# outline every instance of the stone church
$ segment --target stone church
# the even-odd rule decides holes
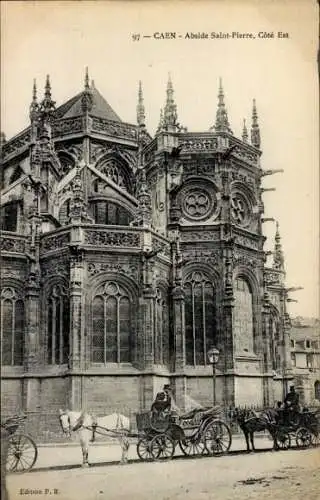
[[[215,121],[207,132],[191,132],[179,124],[172,82],[169,76],[164,106],[154,138],[147,132],[142,85],[138,89],[137,124],[124,123],[90,80],[86,71],[83,90],[60,106],[56,106],[48,76],[42,98],[38,100],[35,83],[29,112],[30,126],[8,141],[1,134],[1,258],[2,262],[1,303],[2,408],[5,415],[21,409],[35,415],[55,415],[59,408],[87,408],[94,412],[128,411],[137,412],[149,408],[156,392],[166,383],[171,383],[178,406],[184,407],[187,396],[202,404],[211,404],[213,377],[208,352],[213,346],[220,351],[216,370],[216,401],[224,405],[245,404],[269,405],[282,398],[291,375],[290,342],[290,323],[286,308],[288,290],[285,286],[284,260],[278,227],[269,268],[263,232],[264,215],[263,178],[278,171],[263,169],[257,108],[254,100],[250,127],[244,122],[242,137],[235,137],[229,124],[223,88],[220,80]]]

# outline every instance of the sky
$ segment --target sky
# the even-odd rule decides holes
[[[123,121],[135,124],[138,82],[142,80],[148,131],[153,134],[159,121],[160,108],[164,105],[167,79],[170,72],[174,87],[179,121],[191,131],[207,131],[214,124],[217,100],[219,76],[222,78],[230,123],[235,135],[240,137],[244,118],[251,122],[252,99],[256,98],[262,141],[262,169],[283,169],[285,173],[264,177],[264,187],[275,187],[277,191],[264,193],[265,216],[278,219],[286,261],[287,287],[300,286],[304,289],[291,294],[298,302],[288,304],[290,314],[319,318],[319,145],[317,57],[318,44],[318,9],[316,0],[248,0],[148,1],[1,2],[1,129],[9,139],[28,125],[28,109],[31,99],[33,79],[36,78],[41,99],[46,75],[50,73],[53,97],[58,105],[82,90],[86,65],[96,86]],[[266,250],[273,248],[275,224],[267,221],[263,228],[267,237]],[[211,33],[252,33],[254,38],[210,38]],[[155,39],[154,33],[176,32],[176,39]],[[185,34],[190,33],[208,33],[209,39],[186,39]],[[278,37],[278,32],[288,33],[288,37]],[[132,35],[141,35],[135,42]],[[270,35],[258,37],[258,32]]]

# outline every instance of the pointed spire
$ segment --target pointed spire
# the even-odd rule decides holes
[[[243,142],[247,143],[248,141],[248,132],[246,124],[246,119],[244,119],[243,122],[243,127],[242,138]]]
[[[145,112],[144,101],[143,97],[142,84],[140,80],[139,82],[138,100],[137,109],[137,122],[140,127],[144,127],[145,125]]]
[[[173,96],[174,94],[172,82],[170,73],[169,72],[166,94],[167,94],[165,107],[164,109],[163,124],[165,128],[172,127],[176,128],[178,126],[177,119],[177,107],[174,101],[174,97]]]
[[[260,131],[258,121],[258,116],[256,106],[256,102],[254,98],[253,101],[252,116],[251,137],[251,144],[257,148],[260,148],[261,143],[260,136]]]
[[[217,132],[227,132],[232,133],[232,131],[229,124],[227,112],[224,100],[224,93],[222,84],[222,80],[220,77],[219,80],[218,104],[216,115],[215,130]]]
[[[85,90],[89,90],[90,87],[89,82],[89,76],[88,67],[86,67],[85,70],[85,79],[84,86]]]
[[[93,99],[92,90],[94,89],[94,85],[93,84],[90,88],[89,80],[89,76],[88,67],[86,67],[85,70],[84,89],[82,93],[81,104],[81,106],[83,113],[88,113],[92,110],[93,104]]]
[[[34,79],[33,83],[32,100],[30,105],[29,112],[30,121],[33,122],[38,118],[39,110],[39,105],[37,101],[37,91],[36,80]]]
[[[45,120],[51,117],[53,112],[55,109],[55,103],[52,99],[51,90],[50,78],[47,74],[46,79],[44,97],[40,105],[40,110],[42,115],[42,119]]]
[[[276,226],[275,243],[273,255],[273,268],[279,270],[284,271],[284,257],[282,247],[280,234],[279,229],[279,224],[280,223],[276,222]]]

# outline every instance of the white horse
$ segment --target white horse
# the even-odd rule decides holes
[[[87,413],[84,411],[76,411],[64,410],[59,409],[59,419],[63,432],[70,437],[72,432],[78,431],[83,458],[83,466],[88,466],[88,455],[89,441],[93,442],[95,438],[95,433],[113,437],[118,440],[122,450],[121,464],[127,463],[128,458],[129,442],[128,435],[130,431],[130,420],[123,415],[116,413],[101,417],[96,417]]]

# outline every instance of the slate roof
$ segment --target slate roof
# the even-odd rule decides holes
[[[119,122],[123,122],[120,118],[111,107],[105,99],[95,87],[91,87],[91,89],[93,100],[93,105],[92,109],[89,114],[91,116],[102,118]],[[84,92],[80,92],[80,93],[73,97],[63,104],[56,109],[54,114],[56,118],[71,118],[80,116],[83,114],[81,106],[81,100]]]

